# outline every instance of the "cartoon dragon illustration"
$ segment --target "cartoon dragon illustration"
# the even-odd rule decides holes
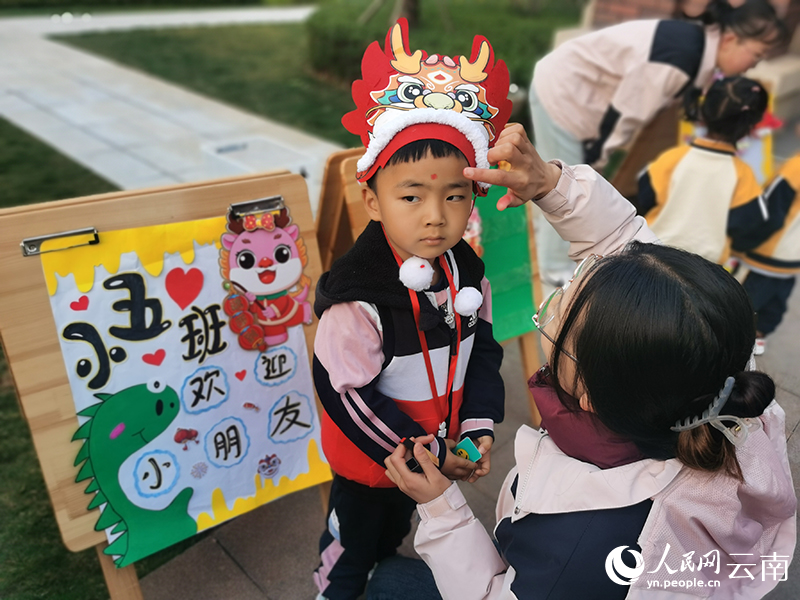
[[[180,408],[180,402],[175,390],[158,381],[127,388],[115,394],[99,393],[94,395],[101,401],[79,412],[77,415],[90,418],[74,433],[73,440],[84,440],[74,464],[83,463],[76,478],[76,482],[92,479],[84,493],[95,495],[88,506],[89,510],[105,505],[95,526],[97,532],[113,526],[112,534],[120,534],[103,552],[109,555],[120,555],[115,561],[116,567],[124,567],[156,551],[193,535],[197,532],[196,522],[188,513],[188,504],[194,490],[190,488],[182,489],[166,509],[150,510],[137,506],[130,501],[118,481],[119,468],[125,460],[167,429],[177,416]]]
[[[292,224],[287,209],[283,207],[276,215],[271,212],[237,218],[228,215],[228,232],[221,236],[220,269],[228,295],[223,302],[223,309],[228,316],[231,329],[238,337],[240,345],[246,349],[264,351],[287,340],[289,327],[312,322],[311,304],[306,299],[309,292],[310,279],[302,273],[308,261],[307,253],[298,227]],[[299,288],[298,292],[291,294],[292,288]]]
[[[357,165],[357,178],[363,182],[376,169],[374,159],[388,144],[397,143],[396,136],[403,128],[422,123],[438,123],[460,130],[476,149],[482,147],[484,152],[494,141],[510,115],[512,104],[507,97],[509,74],[504,61],[495,61],[492,47],[484,36],[475,36],[470,56],[453,57],[436,54],[429,55],[423,50],[410,51],[408,25],[405,19],[400,20],[389,30],[383,50],[377,41],[368,46],[362,61],[362,79],[354,81],[352,88],[356,109],[343,116],[342,123],[348,131],[360,136],[367,150]]]

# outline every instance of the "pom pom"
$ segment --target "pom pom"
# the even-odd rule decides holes
[[[433,278],[434,272],[432,267],[428,261],[416,256],[412,256],[404,262],[400,268],[399,275],[400,280],[406,287],[415,291],[422,291],[430,287]]]
[[[456,312],[463,316],[468,316],[475,312],[481,307],[483,300],[481,292],[477,289],[473,287],[464,287],[456,295],[454,303],[454,308]]]

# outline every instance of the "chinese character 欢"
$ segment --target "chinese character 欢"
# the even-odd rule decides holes
[[[226,390],[219,387],[217,384],[218,379],[223,376],[220,369],[210,369],[202,372],[198,372],[196,376],[189,380],[189,385],[193,394],[193,398],[191,402],[190,408],[195,408],[200,401],[204,401],[208,403],[212,403],[212,397],[215,393],[222,396],[227,396]]]

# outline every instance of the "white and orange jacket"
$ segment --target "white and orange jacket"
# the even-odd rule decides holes
[[[775,277],[793,277],[800,272],[800,198],[797,193],[800,188],[800,153],[788,160],[764,192],[762,201],[756,206],[745,205],[731,212],[727,231],[731,237],[734,254],[745,262],[751,270]]]
[[[728,235],[729,217],[738,222],[738,227],[744,231],[757,226],[763,221],[759,207],[762,206],[761,188],[750,166],[735,155],[735,147],[727,143],[697,137],[691,144],[678,146],[663,153],[640,174],[639,181],[638,203],[640,213],[645,215],[650,228],[664,244],[680,248],[700,255],[712,262],[724,265],[730,253],[730,240]],[[734,211],[743,208],[755,219],[741,220]]]
[[[431,569],[444,600],[593,597],[665,600],[711,597],[729,599],[759,598],[778,583],[764,573],[764,557],[774,555],[788,567],[796,542],[796,501],[787,455],[783,412],[774,401],[759,418],[750,420],[750,436],[737,453],[746,484],[729,477],[708,475],[686,468],[675,459],[665,461],[645,460],[605,470],[564,455],[546,434],[524,426],[517,433],[514,452],[516,465],[504,482],[497,505],[497,546],[471,511],[457,485],[453,484],[443,495],[417,508],[422,519],[415,538],[415,548]],[[562,167],[562,175],[555,189],[537,203],[562,237],[571,241],[571,255],[575,260],[592,253],[608,254],[621,250],[628,241],[658,242],[641,217],[635,216],[635,209],[589,166]],[[607,574],[606,559],[615,548],[640,546],[645,570],[631,586],[613,584]],[[717,556],[718,573],[709,564],[702,570],[680,569],[689,552],[695,566],[702,555]],[[729,578],[735,564],[745,565],[752,579],[739,567],[739,578]],[[684,582],[666,589],[663,581]],[[720,581],[720,587],[710,587],[709,580]]]
[[[603,164],[612,151],[628,144],[643,126],[650,122],[657,112],[679,97],[689,85],[704,89],[713,75],[720,35],[717,27],[704,28],[696,23],[674,20],[637,20],[609,27],[572,39],[557,47],[537,63],[533,75],[533,88],[547,114],[559,126],[584,144],[585,162],[589,164]]]

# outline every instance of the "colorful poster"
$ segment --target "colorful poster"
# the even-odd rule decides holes
[[[90,509],[99,509],[96,530],[105,530],[110,544],[105,550],[120,567],[287,494],[329,480],[331,473],[323,457],[304,327],[313,318],[307,297],[313,283],[303,272],[307,262],[305,244],[285,207],[273,211],[100,233],[99,244],[42,253],[42,261],[69,381],[79,420],[75,428],[77,481],[86,483]]]

